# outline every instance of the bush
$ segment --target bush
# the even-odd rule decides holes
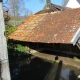
[[[7,41],[8,46],[7,46],[9,51],[11,51],[10,54],[12,54],[13,53],[14,54],[14,52],[17,52],[17,54],[19,54],[20,55],[21,52],[24,56],[25,54],[29,54],[30,53],[30,50],[25,46],[19,43],[13,42],[12,41]],[[12,51],[11,50],[12,50]]]
[[[26,53],[27,52],[26,47],[19,44],[18,43],[16,48],[15,46],[15,50],[17,50],[17,51]]]

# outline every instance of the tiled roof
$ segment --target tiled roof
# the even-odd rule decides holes
[[[67,7],[66,7],[54,4],[51,3],[51,5],[47,10],[46,5],[44,6],[43,10],[38,11],[36,14],[40,14],[53,12],[56,11],[63,11],[68,9],[72,9]]]
[[[76,9],[72,9],[63,11],[48,13],[40,14],[36,14],[32,15],[27,19],[26,19],[24,23],[18,27],[16,31],[14,31],[10,36],[9,34],[8,39],[18,40],[18,41],[33,42],[48,43],[63,43],[67,44],[67,43],[71,44],[71,41],[77,30],[79,29],[80,25],[80,8]]]

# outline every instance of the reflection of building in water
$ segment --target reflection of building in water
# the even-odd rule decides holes
[[[79,8],[80,6],[80,0],[64,0],[63,5],[64,6],[72,8]]]

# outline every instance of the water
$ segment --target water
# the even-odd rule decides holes
[[[9,53],[10,69],[11,75],[12,80],[64,80],[62,79],[66,80],[67,79],[63,79],[65,78],[61,76],[62,70],[63,72],[67,70],[65,69],[69,69],[70,71],[68,76],[69,80],[77,80],[77,76],[80,75],[80,69],[72,66],[63,64],[63,61],[59,61],[59,63],[58,63],[54,61],[50,61],[43,59],[41,59],[39,58],[28,54],[28,55],[21,52],[16,51],[12,50],[10,50]],[[66,73],[65,75],[67,76]]]

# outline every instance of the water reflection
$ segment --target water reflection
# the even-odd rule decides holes
[[[57,68],[56,73],[54,80],[59,80],[61,76],[60,77],[62,68],[62,62],[64,61],[60,61]]]
[[[50,67],[51,67],[51,63],[50,63],[38,58],[34,58],[34,60],[33,58],[29,64],[25,64],[19,67],[16,66],[15,69],[12,69],[12,73],[13,71],[12,76],[12,80],[44,80],[45,77],[48,72]]]
[[[69,80],[77,80],[77,76],[73,70],[71,70],[70,73]]]
[[[68,66],[66,67],[63,63],[63,61],[59,61],[59,63],[58,63],[55,61],[51,62],[53,61],[49,61],[35,57],[31,55],[20,55],[22,56],[18,55],[20,56],[16,55],[9,55],[10,67],[11,74],[12,80],[63,80],[62,76],[61,78],[61,73],[62,69],[70,68],[70,71],[69,80],[76,80],[78,75],[80,74],[80,72],[78,72],[76,75],[75,70],[79,71],[80,70],[80,69],[73,68],[72,66]],[[56,60],[59,58],[57,57],[54,59]]]

